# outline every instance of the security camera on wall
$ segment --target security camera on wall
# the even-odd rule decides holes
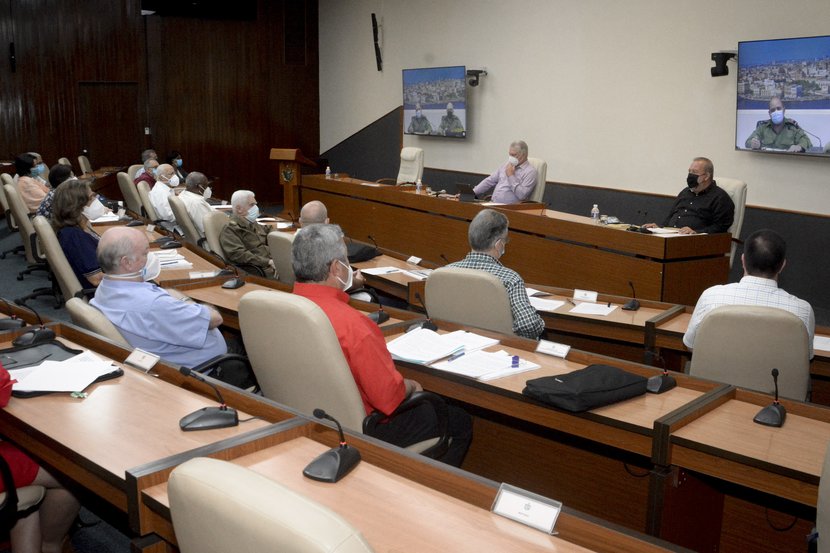
[[[466,72],[467,77],[472,77],[468,80],[468,84],[472,87],[478,87],[480,80],[480,76],[487,75],[487,71],[482,69],[483,70],[473,69],[468,69]]]

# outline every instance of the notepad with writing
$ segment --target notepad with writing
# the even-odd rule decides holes
[[[394,359],[422,364],[428,364],[462,350],[465,345],[447,334],[443,335],[427,329],[419,328],[402,335],[387,343],[387,348]]]

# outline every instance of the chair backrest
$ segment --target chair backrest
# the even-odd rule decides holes
[[[248,468],[222,460],[200,457],[186,461],[171,472],[168,484],[171,517],[178,545],[182,553],[223,553],[229,551],[243,551],[249,553],[270,553],[276,551],[296,553],[372,553],[372,549],[358,531],[336,513],[287,487]]]
[[[528,199],[535,202],[541,202],[543,199],[544,193],[546,189],[546,184],[547,162],[539,158],[528,157],[527,162],[537,170],[537,182],[536,186]]]
[[[141,203],[145,213],[147,214],[148,219],[153,222],[159,221],[159,217],[150,199],[150,191],[149,184],[144,181],[140,181],[136,186]]]
[[[9,203],[11,212],[18,224],[18,231],[23,242],[26,257],[28,264],[34,264],[44,262],[37,249],[35,230],[30,219],[28,210],[14,185],[3,185],[8,203]]]
[[[54,231],[49,221],[44,216],[36,216],[33,220],[33,225],[50,268],[60,287],[65,302],[83,290],[79,280],[70,265]]]
[[[747,188],[747,184],[743,181],[736,179],[724,177],[716,178],[717,185],[728,193],[734,204],[735,208],[733,222],[727,231],[731,234],[733,239],[739,239],[744,219],[746,203]],[[738,243],[733,241],[730,252],[730,266],[731,268],[736,252]]]
[[[120,332],[109,320],[105,315],[94,306],[79,298],[74,297],[66,300],[66,307],[74,324],[104,337],[124,347],[132,349],[132,347],[123,336]]]
[[[139,169],[143,168],[143,164],[133,164],[128,167],[127,172],[126,172],[132,182],[134,180]]]
[[[274,261],[279,277],[278,280],[283,283],[290,285],[294,285],[295,279],[292,263],[292,249],[294,234],[277,231],[273,231],[268,234],[267,239],[271,257]]]
[[[816,529],[818,533],[817,549],[817,553],[830,553],[830,446],[829,444],[823,462],[821,476],[819,483],[816,522]]]
[[[202,238],[183,202],[176,194],[169,194],[168,200],[178,227],[182,229],[186,241],[194,245],[198,246]]]
[[[704,317],[696,334],[690,369],[692,375],[772,394],[774,389],[771,371],[774,367],[779,370],[779,388],[781,396],[802,401],[806,398],[810,378],[808,333],[802,320],[790,312],[778,308],[740,305],[729,305],[715,308]]]
[[[6,184],[13,185],[13,182],[8,174],[2,173],[3,179],[0,183],[0,206],[7,221],[7,226],[11,232],[17,232],[17,225],[15,224],[11,215],[10,206],[6,197],[4,186]],[[8,180],[4,178],[8,176]]]
[[[244,344],[255,375],[265,397],[284,404],[307,414],[312,414],[315,408],[323,408],[348,428],[360,432],[366,414],[358,389],[333,328],[324,312],[314,303],[306,298],[285,292],[258,290],[245,294],[240,301],[239,308],[240,327]]]
[[[424,153],[422,148],[410,147],[404,147],[401,151],[400,156],[401,162],[399,172],[397,179],[398,184],[406,182],[413,183],[422,178],[424,163]]]
[[[62,157],[58,159],[58,163],[64,165],[69,166],[71,169],[72,165],[69,159],[65,157]]]
[[[205,238],[210,251],[219,256],[224,260],[228,259],[222,247],[220,240],[221,233],[225,226],[230,223],[230,218],[224,213],[217,211],[213,211],[206,214],[203,220],[205,232]]]
[[[142,202],[137,187],[130,178],[127,173],[121,172],[117,172],[117,178],[118,184],[127,209],[140,217],[142,214]]]
[[[425,297],[427,310],[430,316],[434,318],[509,334],[513,334],[513,321],[512,312],[506,290],[502,282],[495,276],[485,271],[480,270],[452,267],[444,267],[433,271],[426,280]]]
[[[93,172],[91,164],[88,158],[84,155],[80,155],[78,158],[79,166],[81,170],[82,174],[88,174]]]

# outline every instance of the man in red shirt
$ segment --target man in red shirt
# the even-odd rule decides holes
[[[339,225],[316,224],[301,228],[296,234],[292,249],[292,263],[296,278],[294,293],[310,299],[324,311],[332,325],[361,395],[367,415],[376,410],[389,415],[413,392],[422,389],[417,382],[403,378],[394,365],[379,327],[366,316],[349,305],[349,297],[344,291],[352,285],[352,270],[348,263],[346,246]],[[421,405],[378,425],[373,436],[388,442],[403,447],[438,436],[437,421],[433,408],[429,405]],[[469,415],[462,410],[449,405],[449,432],[451,439],[449,449],[441,461],[460,467],[472,437],[472,424]]]

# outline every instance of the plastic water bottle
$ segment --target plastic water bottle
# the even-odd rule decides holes
[[[325,177],[326,179],[330,179],[331,177],[331,171],[330,166],[327,166],[325,172]]]
[[[417,179],[416,182],[416,192],[417,194],[421,194],[422,190],[422,183],[421,179]]]
[[[593,206],[591,210],[591,217],[595,225],[599,223],[600,215],[600,211],[598,207],[598,204],[593,204]]]

